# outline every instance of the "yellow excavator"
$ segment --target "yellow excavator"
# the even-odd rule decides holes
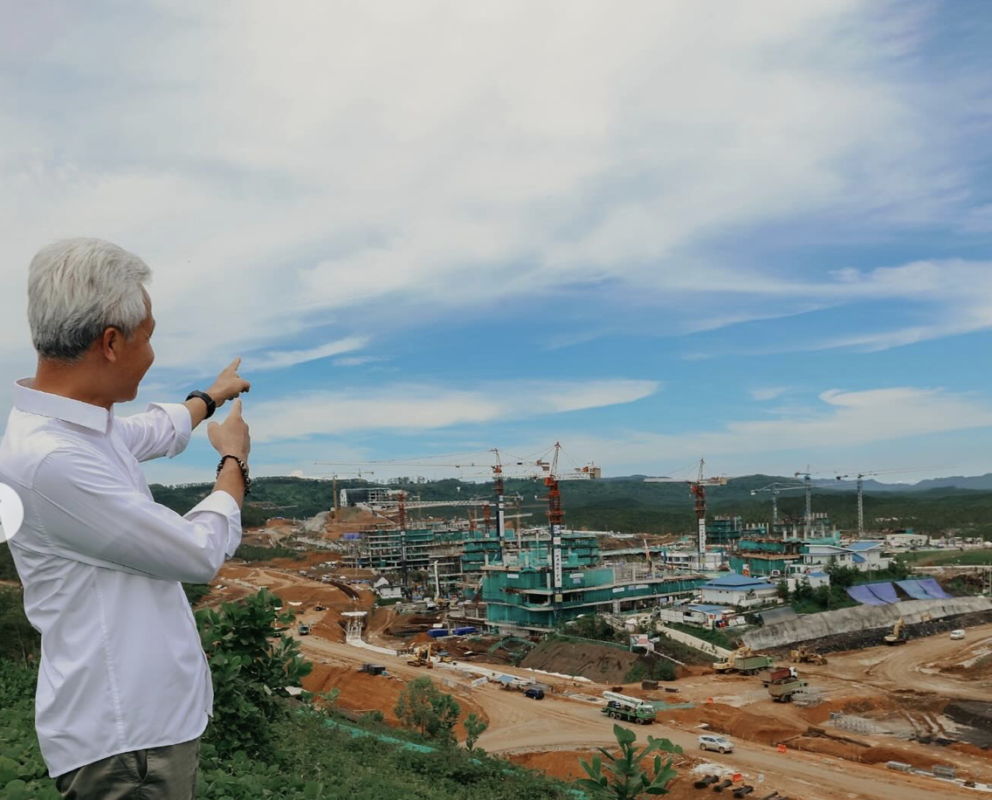
[[[818,652],[801,645],[797,649],[790,650],[790,660],[797,663],[807,663],[817,665],[825,665],[828,663],[826,658]]]
[[[429,669],[433,669],[433,663],[431,659],[432,651],[432,644],[426,644],[420,646],[414,647],[412,651],[412,658],[407,661],[407,665],[419,667],[423,666]]]
[[[891,646],[903,644],[907,641],[904,632],[904,619],[900,617],[893,627],[892,632],[884,637],[885,644]]]

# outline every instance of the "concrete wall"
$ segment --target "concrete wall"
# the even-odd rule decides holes
[[[834,635],[878,628],[891,628],[901,616],[907,624],[920,623],[927,614],[933,619],[960,614],[992,610],[992,601],[981,596],[949,599],[917,600],[882,606],[864,606],[802,616],[794,620],[777,623],[747,634],[743,637],[746,644],[756,649],[773,648]]]
[[[704,640],[682,631],[665,626],[659,622],[656,625],[656,630],[665,634],[675,641],[678,641],[700,651],[716,657],[725,658],[731,656],[731,651],[724,649]]]

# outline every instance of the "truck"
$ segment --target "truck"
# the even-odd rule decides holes
[[[768,655],[755,654],[750,647],[743,646],[737,650],[725,661],[714,663],[714,669],[719,673],[739,672],[746,675],[751,675],[773,666],[774,659]]]
[[[609,691],[604,691],[603,696],[608,702],[600,711],[613,719],[619,719],[637,724],[649,724],[656,719],[656,711],[653,705],[639,698],[632,697]]]
[[[795,677],[775,683],[770,683],[767,688],[774,702],[791,702],[793,695],[808,688],[808,682]]]
[[[782,681],[791,677],[798,677],[795,668],[787,667],[781,667],[775,669],[767,670],[761,673],[760,677],[764,686],[768,686],[773,683],[777,683]]]

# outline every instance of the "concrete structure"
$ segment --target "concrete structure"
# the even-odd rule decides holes
[[[482,599],[486,602],[487,623],[502,632],[523,631],[547,631],[566,621],[591,613],[610,613],[617,615],[641,609],[650,609],[682,597],[691,597],[705,580],[702,576],[658,574],[642,564],[619,564],[612,566],[589,566],[589,562],[598,563],[598,549],[586,554],[587,537],[578,534],[564,534],[562,538],[562,602],[555,602],[551,552],[546,548],[535,548],[503,553],[503,560],[483,566]]]
[[[746,608],[765,603],[777,597],[777,585],[765,581],[760,578],[742,575],[734,573],[730,573],[719,578],[710,581],[701,587],[701,599],[704,604],[727,605]]]
[[[710,545],[728,545],[732,546],[745,537],[764,537],[767,533],[766,525],[754,524],[747,525],[740,516],[724,516],[715,516],[707,524],[707,540]]]
[[[926,547],[929,543],[929,537],[924,534],[919,534],[911,530],[897,531],[885,534],[885,543],[888,547],[903,548]]]
[[[696,550],[664,547],[660,555],[659,563],[674,570],[680,570],[690,572],[716,572],[725,563],[726,555],[722,548],[715,548],[707,550],[703,555],[702,564]]]
[[[992,601],[983,597],[963,597],[946,600],[927,600],[905,601],[897,604],[876,606],[861,606],[802,616],[795,620],[773,624],[746,634],[743,638],[745,643],[755,649],[775,648],[834,635],[870,629],[890,629],[901,616],[907,624],[918,624],[926,617],[933,620],[960,614],[992,610]]]

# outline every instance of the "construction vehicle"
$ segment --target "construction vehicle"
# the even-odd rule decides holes
[[[736,650],[726,661],[717,662],[713,665],[715,670],[719,673],[739,672],[746,675],[754,674],[773,665],[774,659],[768,655],[755,654],[751,648],[745,645]]]
[[[790,655],[790,660],[797,663],[808,663],[816,665],[825,665],[828,663],[826,658],[821,654],[804,646],[800,645],[797,649],[791,650]]]
[[[310,631],[310,626],[304,623],[301,623],[298,628],[299,635],[303,636],[305,635],[309,635]]]
[[[450,654],[445,650],[439,650],[437,656],[437,658],[440,663],[453,663],[453,660]]]
[[[774,702],[791,702],[795,694],[808,688],[808,683],[799,678],[794,668],[789,668],[784,670],[777,670],[778,676],[770,681],[767,685],[768,691]]]
[[[637,724],[648,724],[654,721],[656,717],[656,711],[653,705],[639,698],[628,696],[610,691],[604,691],[603,696],[608,702],[600,711],[613,719],[619,719]]]
[[[900,617],[893,627],[892,632],[884,637],[885,644],[891,646],[903,644],[906,642],[906,638],[904,630],[904,619]]]
[[[361,672],[376,676],[384,674],[386,671],[386,666],[368,663],[363,663],[359,670]]]
[[[412,658],[407,661],[407,665],[419,667],[423,666],[429,669],[433,669],[433,661],[431,660],[432,648],[431,644],[414,647],[411,652]]]
[[[761,673],[761,679],[764,686],[768,686],[772,683],[779,682],[791,677],[798,677],[797,673],[794,667],[782,667],[765,671]]]

